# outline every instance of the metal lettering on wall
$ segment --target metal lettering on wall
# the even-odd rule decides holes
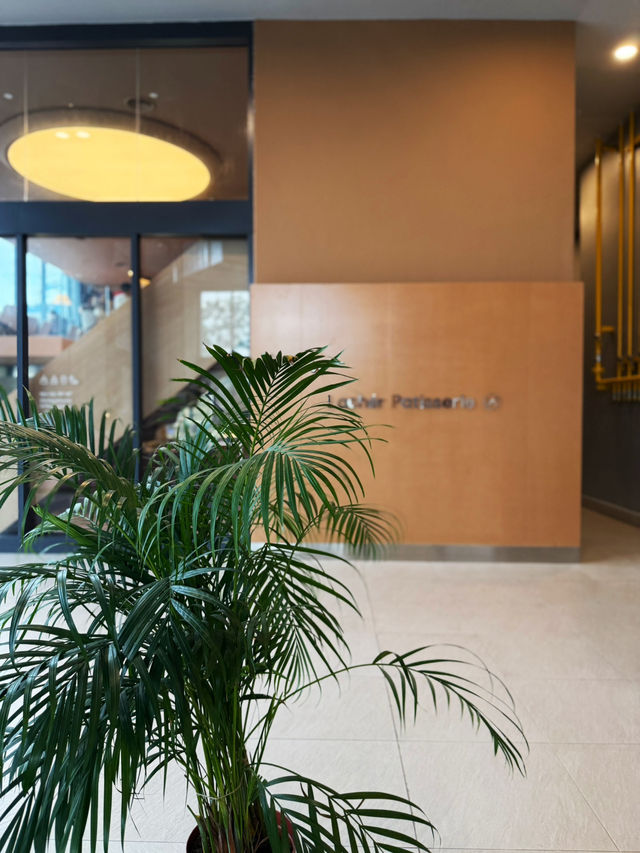
[[[368,396],[360,394],[348,397],[333,398],[332,395],[328,395],[328,402],[341,408],[358,409],[381,409],[388,406],[393,409],[398,408],[424,410],[439,409],[452,410],[456,409],[469,411],[475,409],[477,405],[477,398],[467,395],[463,395],[439,397],[428,397],[423,395],[413,396],[407,396],[400,394],[393,394],[390,398],[380,397],[375,393]],[[483,408],[489,411],[495,411],[501,407],[502,401],[498,395],[491,393],[484,397],[482,403]]]

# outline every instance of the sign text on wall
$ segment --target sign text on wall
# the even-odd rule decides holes
[[[369,396],[360,394],[348,397],[342,397],[334,399],[332,395],[328,395],[328,402],[341,408],[358,409],[381,409],[389,404],[392,409],[400,408],[405,409],[429,410],[434,409],[450,409],[473,410],[478,403],[474,397],[467,395],[436,397],[430,397],[422,395],[412,396],[407,396],[400,394],[392,394],[389,398],[379,397],[374,393]],[[494,410],[500,407],[501,403],[500,396],[493,394],[489,394],[484,397],[483,404],[485,409]]]

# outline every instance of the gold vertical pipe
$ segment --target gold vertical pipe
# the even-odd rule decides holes
[[[601,380],[603,371],[602,360],[602,141],[597,139],[596,146],[595,162],[596,178],[596,209],[595,284],[595,359],[594,372],[597,384]]]
[[[618,214],[619,218],[618,227],[617,285],[617,360],[621,361],[623,354],[623,326],[624,320],[623,315],[624,307],[624,228],[625,182],[625,159],[624,128],[622,123],[619,127],[619,137],[618,141],[619,153],[619,173]],[[621,365],[618,364],[618,371]]]
[[[619,184],[618,195],[618,246],[617,269],[617,315],[616,338],[616,377],[621,377],[623,373],[624,321],[624,246],[625,236],[624,232],[625,196],[625,174],[626,154],[625,145],[624,126],[622,122],[619,126],[618,141],[618,152],[619,156],[618,169]],[[620,384],[612,385],[612,396],[614,401],[620,400],[624,388]]]
[[[627,296],[628,300],[627,331],[627,356],[632,358],[634,346],[633,329],[634,305],[634,247],[635,225],[635,119],[633,111],[629,119],[629,151],[630,155],[629,168],[628,219],[628,242],[627,249],[628,271],[628,285]]]

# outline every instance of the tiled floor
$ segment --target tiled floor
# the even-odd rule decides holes
[[[286,712],[276,725],[269,755],[278,761],[338,787],[379,788],[407,795],[419,803],[439,830],[441,848],[448,853],[490,851],[640,851],[640,531],[594,513],[585,512],[583,563],[566,565],[394,563],[361,564],[361,578],[353,578],[365,618],[360,622],[348,616],[347,623],[355,660],[364,662],[385,647],[401,651],[434,642],[459,643],[480,655],[505,680],[514,695],[530,744],[526,779],[514,776],[492,754],[489,742],[456,716],[425,710],[416,725],[399,730],[382,680],[367,674],[353,675],[340,692],[331,688]],[[130,853],[182,853],[192,819],[183,811],[184,791],[177,778],[171,804],[163,804],[159,790],[135,809],[139,835],[132,829],[125,850]]]

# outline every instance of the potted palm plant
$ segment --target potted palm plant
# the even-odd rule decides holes
[[[195,829],[188,849],[214,853],[253,853],[427,850],[414,834],[415,824],[432,826],[419,808],[401,796],[375,791],[340,792],[294,771],[266,764],[265,748],[276,713],[311,687],[365,665],[377,669],[386,680],[401,719],[417,710],[421,696],[458,703],[474,725],[486,729],[511,768],[523,769],[520,727],[507,695],[498,696],[489,683],[429,648],[403,653],[384,652],[367,664],[352,664],[335,605],[357,608],[348,588],[337,577],[321,541],[337,540],[366,556],[393,537],[393,523],[385,514],[363,504],[355,454],[370,462],[371,439],[358,413],[326,403],[330,391],[352,381],[340,360],[314,348],[292,357],[264,355],[255,361],[212,346],[215,371],[184,362],[201,394],[197,409],[174,440],[157,449],[137,479],[130,429],[119,440],[103,426],[94,431],[92,406],[28,413],[4,403],[0,434],[0,465],[5,473],[2,501],[23,483],[40,522],[25,538],[28,547],[50,532],[65,534],[67,553],[0,568],[5,647],[0,662],[0,736],[3,751],[0,847],[6,853],[42,853],[51,838],[57,851],[79,851],[86,834],[93,852],[101,835],[108,850],[114,789],[119,790],[122,840],[132,802],[150,778],[178,764],[195,796]],[[71,495],[66,512],[54,511],[55,499],[65,490]]]

